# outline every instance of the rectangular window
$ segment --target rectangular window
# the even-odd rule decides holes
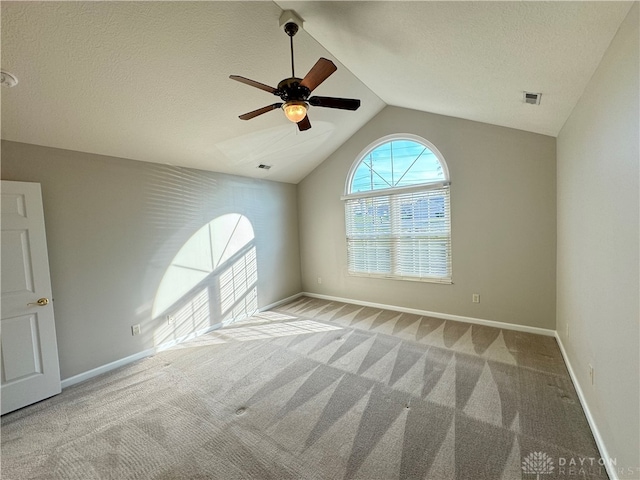
[[[348,270],[350,274],[447,283],[451,283],[451,238],[449,186],[441,188],[384,194],[348,198],[345,205],[348,254]]]

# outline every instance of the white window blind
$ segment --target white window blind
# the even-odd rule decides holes
[[[451,238],[449,185],[433,189],[417,190],[413,188],[406,192],[389,192],[385,196],[384,191],[372,192],[372,195],[346,199],[346,224],[349,273],[440,282],[451,283]]]

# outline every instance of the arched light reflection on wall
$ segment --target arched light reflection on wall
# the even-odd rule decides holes
[[[161,345],[173,341],[181,341],[213,326],[229,324],[243,319],[257,311],[257,264],[254,231],[250,221],[242,215],[233,213],[218,217],[200,229],[181,247],[165,273],[157,291],[152,312],[152,317],[161,323],[154,333],[154,344]]]

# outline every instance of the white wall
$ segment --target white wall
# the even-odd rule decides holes
[[[640,478],[640,383],[639,182],[639,88],[639,56],[638,5],[637,1],[612,42],[579,102],[557,138],[558,221],[557,308],[557,329],[609,455],[616,458],[622,478]],[[595,368],[595,385],[591,385],[588,370],[589,363]]]
[[[62,379],[68,378],[154,347],[162,340],[168,341],[193,329],[192,318],[186,318],[170,332],[164,318],[152,318],[152,307],[163,275],[180,249],[194,233],[214,219],[227,213],[238,213],[248,218],[254,230],[257,259],[257,306],[267,305],[300,292],[300,275],[296,197],[296,186],[292,185],[76,152],[2,141],[2,178],[8,180],[39,182],[42,187]],[[219,304],[199,310],[198,327],[218,323]],[[143,334],[133,337],[130,328],[134,324],[141,324]],[[218,280],[213,273],[209,285],[214,290]]]
[[[299,184],[298,200],[303,289],[308,292],[449,314],[551,329],[555,329],[556,189],[555,138],[466,120],[393,107],[387,107]],[[347,275],[344,205],[340,199],[350,167],[362,150],[375,140],[393,133],[409,133],[421,136],[435,145],[447,161],[452,183],[451,192],[453,285],[357,277]],[[471,303],[473,293],[481,294],[481,304]]]

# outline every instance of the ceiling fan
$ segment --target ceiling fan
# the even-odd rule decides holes
[[[280,82],[276,88],[264,84],[241,76],[230,75],[230,79],[258,88],[278,96],[283,101],[246,113],[238,117],[243,120],[249,120],[260,115],[279,108],[283,109],[286,117],[291,121],[297,124],[300,131],[311,129],[311,124],[307,114],[309,106],[339,109],[355,111],[359,108],[361,103],[359,99],[353,99],[317,96],[310,96],[315,89],[338,69],[333,62],[325,58],[320,58],[303,79],[295,77],[293,46],[293,37],[298,31],[298,18],[294,16],[295,20],[287,21],[284,25],[284,30],[290,38],[291,60],[292,74],[290,78],[286,78]],[[290,18],[293,12],[285,12],[282,18],[288,13]]]

